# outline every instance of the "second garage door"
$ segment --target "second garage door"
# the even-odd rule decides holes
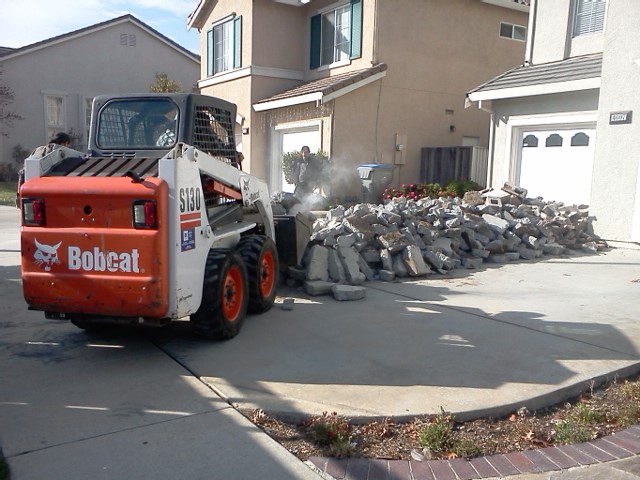
[[[589,204],[590,195],[593,159],[595,150],[595,129],[591,128],[575,129],[533,130],[522,132],[521,159],[519,185],[528,190],[528,197],[542,196],[546,201],[560,201],[566,204]]]

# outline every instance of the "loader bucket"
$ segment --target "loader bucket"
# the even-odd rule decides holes
[[[297,215],[274,215],[274,222],[276,241],[281,270],[289,266],[293,266],[300,265],[312,232],[312,222],[302,214],[298,213]]]

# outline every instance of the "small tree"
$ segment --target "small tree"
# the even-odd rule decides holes
[[[149,91],[155,93],[176,93],[182,91],[182,86],[179,81],[170,79],[167,73],[163,72],[156,72],[155,77],[155,81],[149,85]]]
[[[7,129],[13,127],[15,121],[24,119],[13,110],[8,107],[14,102],[14,94],[13,90],[2,82],[2,71],[0,68],[0,136],[8,136]]]

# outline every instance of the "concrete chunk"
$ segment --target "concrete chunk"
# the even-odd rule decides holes
[[[339,301],[350,301],[359,300],[365,298],[366,294],[366,288],[357,286],[345,285],[336,285],[331,286],[331,291],[334,298]]]
[[[408,272],[410,276],[422,276],[427,274],[431,272],[430,268],[426,265],[422,256],[420,249],[416,246],[409,246],[402,252],[402,257],[407,268]]]
[[[308,263],[306,273],[306,280],[318,280],[327,281],[329,277],[328,268],[328,255],[329,257],[328,249],[319,245],[314,245],[311,249],[309,253]]]
[[[336,283],[318,280],[317,280],[315,281],[306,281],[304,284],[304,289],[306,293],[313,296],[326,295],[330,294],[332,286]]]
[[[347,281],[353,285],[358,285],[362,283],[366,280],[366,276],[360,271],[359,260],[360,257],[357,251],[352,247],[338,247],[338,255],[343,265]]]

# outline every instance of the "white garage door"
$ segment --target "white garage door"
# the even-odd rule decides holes
[[[595,129],[591,128],[575,129],[535,130],[523,132],[521,147],[521,164],[519,185],[528,190],[528,197],[535,197],[540,196],[549,201],[560,201],[566,204],[588,204],[590,200],[590,195],[593,159],[595,150]]]

